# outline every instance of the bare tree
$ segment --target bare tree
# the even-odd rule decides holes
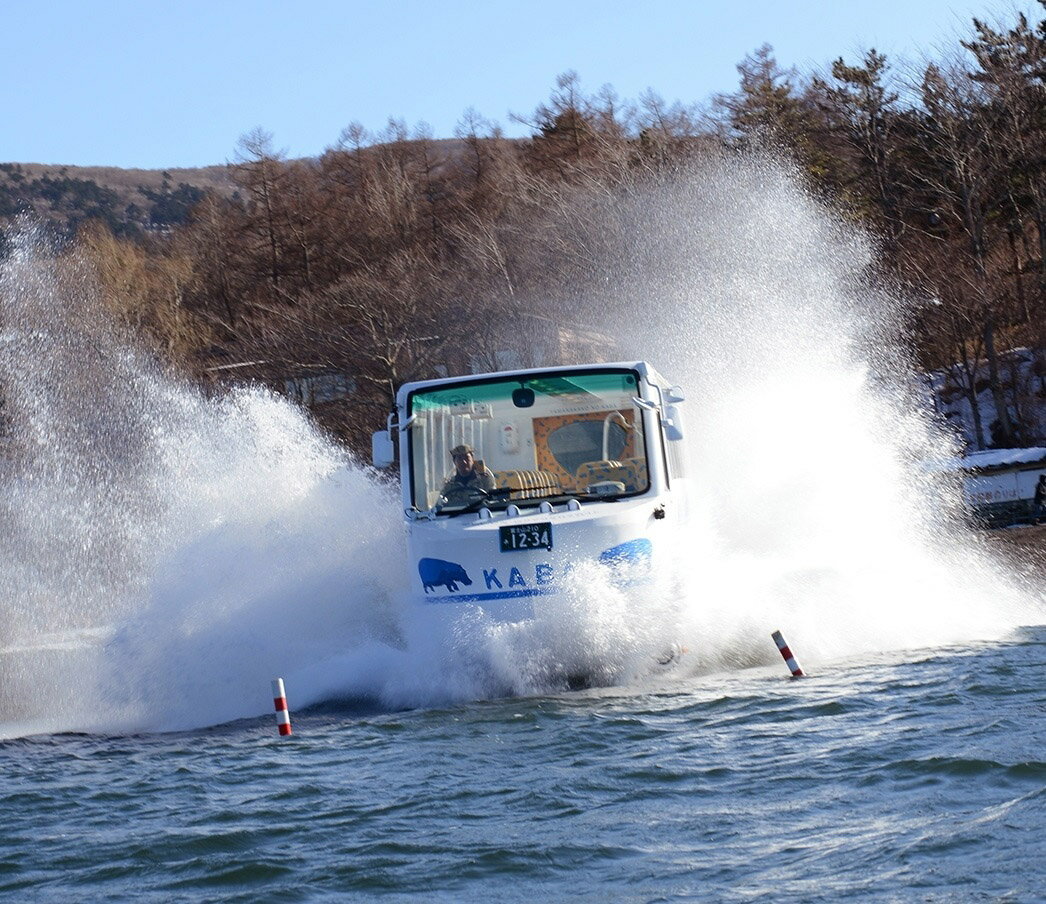
[[[961,70],[954,68],[947,74],[934,63],[923,72],[922,97],[927,115],[923,122],[924,140],[930,155],[930,165],[921,173],[926,186],[938,199],[938,207],[962,241],[953,246],[968,266],[956,269],[956,274],[964,272],[970,294],[977,306],[989,371],[989,382],[999,422],[997,442],[1002,445],[1013,444],[1016,435],[999,374],[996,337],[1003,299],[995,292],[992,268],[999,233],[994,219],[1006,197],[1006,191],[993,164],[988,131],[991,115],[975,83]]]
[[[256,213],[248,223],[249,231],[257,235],[265,251],[267,277],[274,293],[279,294],[281,289],[283,248],[281,238],[284,217],[282,192],[287,179],[286,169],[283,165],[284,155],[273,150],[271,134],[257,128],[242,136],[238,144],[238,159],[232,170],[235,179],[246,192]]]

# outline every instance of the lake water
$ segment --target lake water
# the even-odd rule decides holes
[[[56,900],[310,901],[373,896],[388,900],[780,901],[1042,901],[1046,866],[1046,629],[1033,627],[1001,641],[826,663],[809,679],[791,680],[783,664],[702,676],[669,673],[643,685],[384,713],[360,701],[344,701],[293,714],[294,736],[280,739],[271,716],[185,733],[114,737],[52,734],[1,743],[0,893],[13,899]]]

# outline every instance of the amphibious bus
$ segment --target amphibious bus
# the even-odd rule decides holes
[[[414,382],[402,385],[386,428],[373,435],[374,465],[388,468],[398,455],[414,597],[422,604],[478,605],[503,621],[527,617],[537,599],[570,591],[571,575],[582,562],[604,567],[615,583],[645,582],[657,575],[685,513],[686,462],[681,407],[685,396],[644,361],[516,371]],[[454,450],[471,469],[455,485]]]

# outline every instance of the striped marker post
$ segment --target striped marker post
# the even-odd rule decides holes
[[[794,657],[781,632],[779,630],[772,633],[772,637],[776,644],[786,664],[791,672],[793,678],[804,677],[805,674]]]
[[[277,678],[272,680],[272,688],[274,700],[275,712],[279,735],[284,736],[292,735],[292,731],[284,683],[282,678]]]

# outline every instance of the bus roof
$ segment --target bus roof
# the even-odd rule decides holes
[[[406,383],[401,386],[397,394],[397,403],[402,406],[410,393],[429,388],[479,382],[494,379],[529,378],[587,371],[620,370],[635,370],[643,377],[653,382],[667,386],[667,384],[657,371],[645,361],[628,361],[566,366],[546,367],[477,374],[471,374]]]

